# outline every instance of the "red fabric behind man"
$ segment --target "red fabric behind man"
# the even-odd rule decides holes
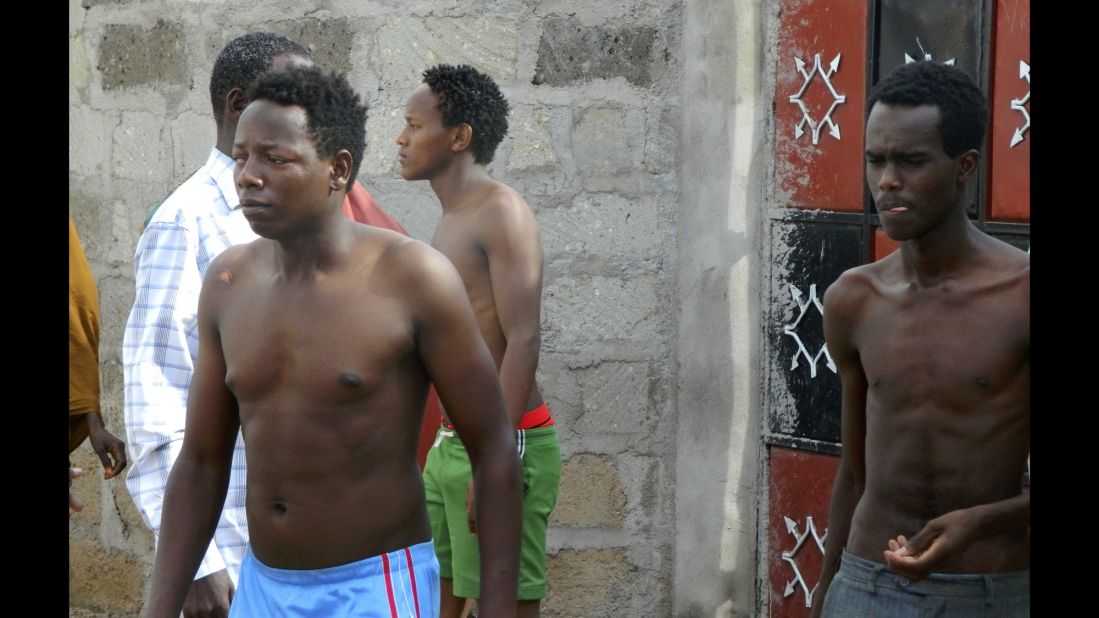
[[[349,190],[343,205],[343,214],[348,218],[357,222],[394,231],[408,236],[407,231],[394,219],[382,210],[371,196],[357,180]],[[417,458],[422,471],[428,452],[432,445],[441,415],[441,408],[433,385],[429,391],[422,420],[420,436],[417,448]]]

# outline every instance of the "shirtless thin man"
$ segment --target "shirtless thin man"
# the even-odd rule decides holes
[[[940,64],[921,62],[903,66],[877,84],[870,97],[865,150],[866,178],[885,232],[901,246],[883,260],[846,271],[824,294],[825,337],[842,383],[842,458],[832,495],[824,570],[814,602],[814,615],[900,615],[900,606],[930,607],[944,616],[966,615],[991,603],[996,616],[1029,615],[1029,495],[1020,488],[1029,453],[1030,393],[1029,338],[1029,255],[978,230],[966,215],[966,186],[976,175],[987,115],[984,95],[963,72]]]
[[[397,139],[402,176],[407,180],[428,180],[443,209],[431,244],[453,263],[461,277],[481,333],[497,366],[509,417],[520,448],[524,488],[517,614],[519,618],[537,617],[547,589],[545,548],[548,518],[555,505],[560,475],[560,449],[555,424],[535,379],[540,349],[540,308],[543,274],[543,255],[537,222],[531,209],[516,191],[491,177],[487,167],[507,129],[508,104],[492,78],[468,66],[437,65],[424,72],[424,82],[411,93],[406,106],[406,126]],[[465,599],[478,597],[477,537],[496,533],[492,527],[475,519],[467,506],[469,465],[461,442],[452,435],[449,418],[440,429],[424,469],[425,486],[442,576],[442,617],[455,618],[461,615]]]

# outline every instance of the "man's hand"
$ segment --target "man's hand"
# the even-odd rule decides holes
[[[200,579],[193,581],[188,591],[183,608],[183,618],[224,618],[228,616],[230,604],[235,591],[231,580],[226,570],[221,570]]]
[[[118,475],[127,466],[127,460],[124,442],[107,431],[99,414],[94,412],[88,414],[89,437],[92,448],[99,458],[104,468],[104,480],[110,479]]]
[[[913,581],[921,580],[933,572],[937,566],[967,547],[974,540],[977,529],[977,518],[972,509],[961,509],[948,513],[930,521],[909,541],[902,535],[888,541],[889,549],[884,551],[886,562],[893,571]]]
[[[70,507],[69,516],[71,517],[73,513],[82,511],[83,507],[82,501],[72,493],[71,488],[73,479],[79,477],[82,471],[80,468],[74,468],[70,466],[69,469],[69,509]]]
[[[466,505],[468,529],[471,534],[475,535],[477,534],[476,525],[476,506],[474,488],[474,483],[471,477],[467,487],[467,494]]]

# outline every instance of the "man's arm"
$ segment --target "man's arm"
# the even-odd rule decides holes
[[[820,580],[814,593],[811,614],[814,618],[820,615],[831,582],[839,566],[840,558],[848,540],[853,513],[863,493],[865,480],[865,408],[867,383],[857,349],[852,340],[852,333],[857,317],[858,302],[856,290],[844,275],[826,290],[824,298],[824,332],[829,353],[836,365],[841,383],[841,430],[842,450],[840,464],[833,487],[829,513],[825,555]]]
[[[89,428],[89,438],[93,450],[99,458],[104,468],[104,479],[110,479],[118,475],[127,466],[127,460],[124,442],[109,432],[104,425],[99,412],[90,412],[87,417]]]
[[[517,430],[534,384],[540,349],[540,308],[543,274],[543,254],[536,221],[528,207],[512,194],[500,191],[495,194],[493,202],[485,205],[478,216],[482,247],[486,253],[496,313],[507,344],[500,367],[499,378],[511,427]]]
[[[73,513],[82,511],[83,507],[83,502],[75,495],[71,492],[72,481],[80,476],[82,472],[81,468],[76,468],[69,466],[69,516],[71,517]]]
[[[481,561],[481,591],[479,610],[482,616],[512,616],[515,612],[519,550],[521,483],[514,435],[508,422],[494,363],[479,331],[463,285],[455,269],[445,257],[422,243],[404,241],[394,257],[395,262],[418,267],[411,277],[406,277],[416,329],[419,356],[469,455],[476,494],[477,518],[481,532],[478,536]]]
[[[150,598],[145,615],[153,617],[176,618],[180,613],[195,573],[217,525],[228,488],[232,458],[239,426],[239,416],[236,400],[225,383],[226,366],[217,325],[217,313],[228,284],[219,280],[216,274],[227,256],[223,255],[213,263],[203,288],[198,311],[199,355],[188,398],[185,436],[180,453],[170,473],[164,499],[164,516],[155,560]]]
[[[1001,501],[953,511],[931,520],[916,534],[909,539],[902,536],[888,542],[888,549],[884,550],[885,559],[891,569],[912,580],[919,580],[928,576],[945,560],[965,549],[975,541],[1006,532],[1028,529],[1030,522],[1030,496],[1028,492]],[[1029,256],[1025,256],[1026,266],[1025,276],[1018,291],[1020,311],[1025,311],[1029,322],[1030,281],[1029,274]],[[1029,327],[1024,332],[1028,333],[1027,360],[1029,364]],[[1026,464],[1029,471],[1030,460],[1029,455]]]
[[[125,443],[106,431],[100,415],[99,357],[98,353],[100,318],[98,296],[93,276],[71,217],[69,223],[69,301],[69,415],[85,413],[92,447],[104,466],[104,478],[109,479],[120,473],[126,466]]]
[[[910,539],[900,536],[895,540],[888,540],[889,549],[884,551],[885,558],[890,568],[906,578],[916,581],[926,577],[935,571],[938,565],[979,539],[1014,530],[1025,529],[1030,523],[1030,496],[1028,492],[1014,497],[993,503],[953,511],[931,520],[915,535]]]
[[[135,253],[135,301],[126,325],[123,352],[125,388],[124,409],[127,440],[132,456],[131,469],[126,478],[126,485],[139,511],[155,537],[159,537],[164,494],[169,472],[179,454],[184,433],[188,389],[194,369],[191,353],[197,338],[194,329],[202,280],[198,266],[199,240],[195,231],[179,224],[160,221],[152,224],[144,230]],[[211,588],[222,589],[231,584],[224,561],[216,544],[212,542],[206,552],[192,592],[196,600],[188,599],[189,608],[215,594]],[[217,594],[226,600],[220,603],[227,609],[228,595]]]

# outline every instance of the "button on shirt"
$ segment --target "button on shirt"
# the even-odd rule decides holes
[[[200,289],[208,265],[226,248],[258,239],[242,214],[233,179],[234,161],[214,147],[205,165],[186,181],[158,208],[139,240],[134,256],[136,295],[124,332],[123,355],[125,389],[124,408],[128,444],[133,457],[126,484],[138,509],[156,537],[159,533],[165,488],[170,469],[179,454],[184,434],[188,390],[198,354],[197,312]],[[245,506],[245,465],[243,439],[238,434],[224,508],[213,539],[196,574],[196,580],[226,568],[236,587],[240,564],[248,542]]]

